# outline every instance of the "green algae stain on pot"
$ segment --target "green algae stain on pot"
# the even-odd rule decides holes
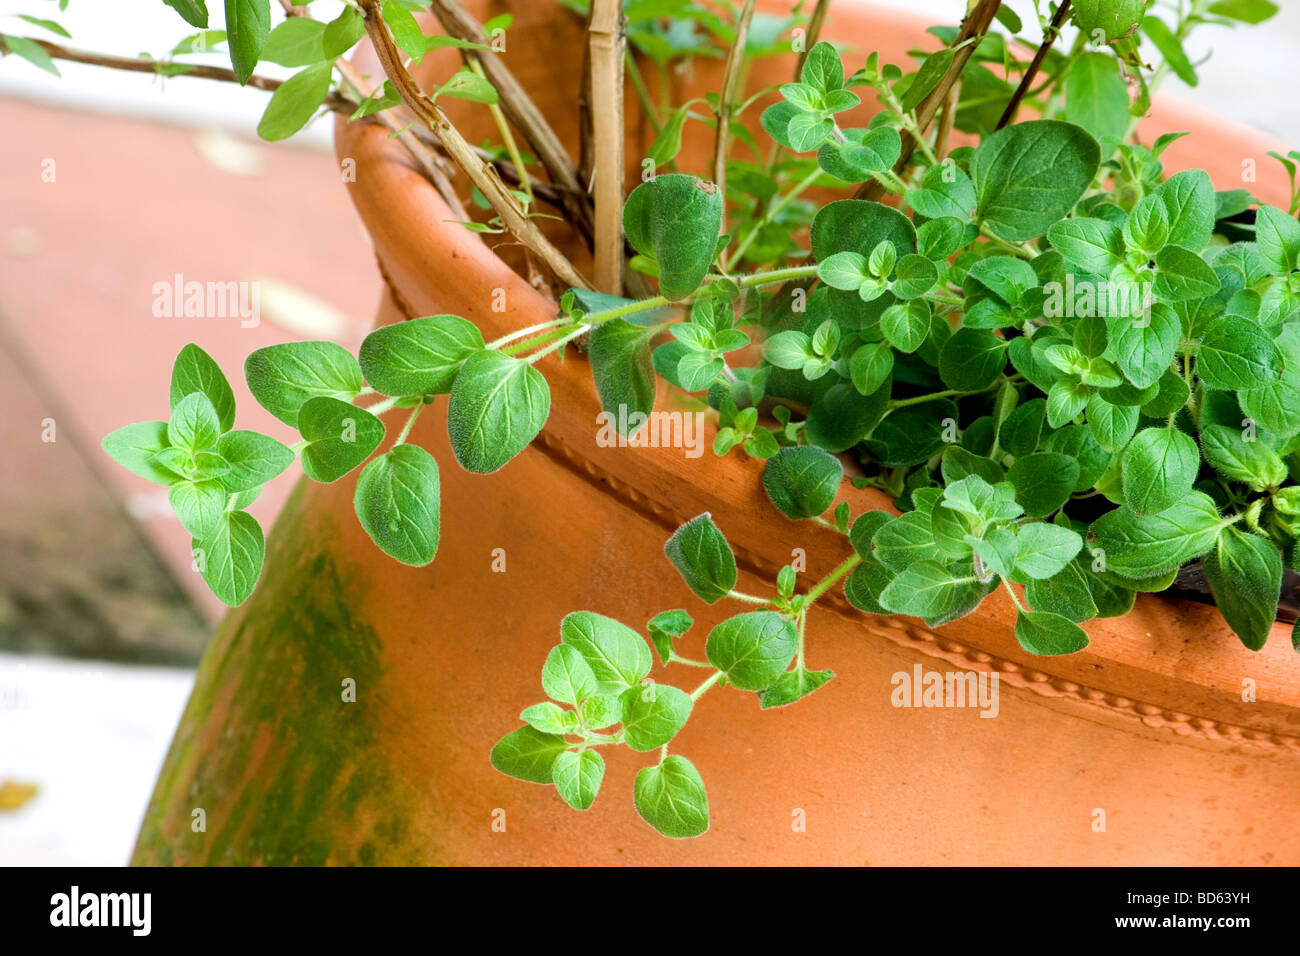
[[[333,551],[338,536],[317,517],[310,528],[302,527],[301,487],[288,506],[273,541],[275,552],[251,601],[224,621],[202,663],[194,691],[166,761],[141,833],[133,862],[140,864],[302,865],[418,862],[419,852],[403,840],[412,795],[386,766],[380,744],[383,731],[373,707],[384,673],[378,636],[357,609],[364,607],[356,574],[347,574]],[[344,699],[347,679],[355,682],[355,700]],[[196,810],[202,809],[206,829],[196,831]]]

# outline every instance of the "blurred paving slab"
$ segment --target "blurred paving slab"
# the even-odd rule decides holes
[[[35,787],[35,793],[19,805],[0,809],[0,866],[125,866],[173,732],[193,685],[193,671],[169,668],[128,666],[0,654],[0,788],[9,780],[11,794],[17,787]]]
[[[137,662],[194,664],[201,649],[208,629],[173,575],[111,492],[88,465],[87,452],[98,453],[98,447],[80,448],[66,408],[52,394],[55,390],[34,377],[28,363],[0,323],[0,448],[7,450],[0,457],[0,649]]]
[[[247,353],[262,346],[302,338],[330,338],[354,348],[368,328],[378,286],[371,247],[354,214],[333,155],[321,151],[232,140],[229,136],[0,99],[0,124],[7,132],[0,154],[0,308],[11,338],[52,392],[46,398],[63,408],[59,435],[78,442],[113,494],[126,503],[183,587],[210,620],[223,611],[191,568],[190,538],[166,507],[166,491],[117,467],[98,447],[103,435],[129,422],[167,417],[170,365],[183,344],[195,341],[221,363],[236,390],[239,428],[256,428],[290,443],[296,435],[255,404],[242,379],[242,363]],[[75,527],[78,504],[44,467],[57,468],[35,422],[19,422],[5,454],[25,460],[6,466],[37,479],[27,482],[23,508]],[[261,313],[251,318],[229,313],[186,318],[157,315],[179,275],[183,283],[258,283]],[[266,526],[277,513],[298,474],[296,470],[272,483],[250,510]],[[18,519],[0,514],[0,530]],[[319,303],[295,298],[295,291],[307,293]]]

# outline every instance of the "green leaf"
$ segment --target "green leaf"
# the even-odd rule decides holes
[[[544,377],[530,364],[495,351],[481,351],[466,359],[451,389],[448,410],[448,430],[453,450],[460,464],[468,471],[485,474],[495,472],[522,451],[539,433],[549,414],[550,393]]]
[[[656,167],[670,162],[677,156],[681,149],[684,123],[690,115],[691,106],[698,101],[692,100],[679,107],[662,127],[660,132],[646,153],[646,158],[650,159]]]
[[[1271,631],[1277,612],[1282,580],[1283,565],[1281,554],[1276,544],[1267,538],[1228,526],[1219,537],[1216,548],[1205,556],[1202,563],[1217,605],[1225,619],[1247,648],[1256,651],[1262,649]]]
[[[541,784],[553,783],[553,769],[559,755],[568,749],[568,743],[562,735],[542,733],[530,726],[525,726],[503,737],[492,749],[490,759],[493,767],[501,772],[518,779]]]
[[[1125,376],[1137,387],[1144,388],[1155,384],[1170,367],[1182,336],[1181,322],[1176,312],[1166,304],[1157,302],[1150,309],[1149,320],[1144,323],[1125,317],[1113,319],[1108,324],[1109,338],[1108,353]]]
[[[1126,577],[1139,579],[1154,576],[1177,568],[1208,550],[1213,545],[1224,522],[1213,500],[1203,492],[1193,491],[1168,509],[1156,515],[1140,516],[1124,506],[1112,510],[1093,523],[1089,532],[1103,552],[1108,570]]]
[[[798,645],[798,638],[794,625],[789,618],[771,611],[756,611],[733,616],[712,629],[706,641],[706,655],[710,663],[725,673],[729,683],[742,690],[762,690],[774,683],[791,663]]]
[[[225,0],[225,12],[226,28],[231,61],[237,80],[241,85],[246,83],[256,67],[270,32],[270,0]]]
[[[941,556],[935,544],[932,532],[930,515],[915,511],[906,513],[889,521],[877,530],[872,539],[876,557],[886,569],[897,574],[919,561],[938,560]]]
[[[490,81],[469,69],[462,69],[456,73],[444,84],[437,88],[436,95],[482,104],[495,105],[499,99],[499,94]]]
[[[699,836],[707,831],[709,825],[707,796],[703,781],[692,763],[684,757],[672,753],[657,766],[644,768],[638,772],[634,786],[634,803],[639,815],[662,835],[677,839]]]
[[[588,749],[583,751],[567,750],[557,755],[552,770],[552,779],[561,797],[574,809],[585,810],[592,805],[602,783],[605,767],[604,760],[597,751]]]
[[[1257,491],[1275,488],[1287,479],[1287,467],[1276,452],[1261,440],[1255,439],[1248,441],[1240,429],[1216,424],[1207,426],[1201,432],[1201,449],[1207,461],[1224,476],[1246,483]]]
[[[1103,32],[1105,42],[1131,35],[1141,20],[1142,15],[1151,0],[1076,0],[1073,6],[1072,15],[1074,21],[1081,31],[1090,35],[1099,30]]]
[[[893,351],[887,343],[866,343],[854,351],[849,363],[849,375],[854,388],[863,396],[874,394],[890,376],[894,366]]]
[[[228,511],[205,536],[193,540],[195,558],[205,582],[216,597],[227,605],[233,607],[242,604],[252,592],[259,577],[265,552],[265,544],[261,527],[253,517],[244,511]]]
[[[1278,12],[1278,6],[1268,0],[1217,0],[1208,7],[1209,13],[1251,24],[1258,24],[1268,19]]]
[[[273,142],[288,138],[302,129],[322,105],[332,86],[332,63],[318,63],[303,69],[291,77],[275,90],[257,127],[258,134],[262,139]]]
[[[929,305],[922,301],[914,300],[893,305],[885,309],[881,316],[881,329],[889,343],[903,353],[914,353],[925,341],[929,333],[931,322],[931,313]]]
[[[1214,294],[1220,288],[1220,281],[1215,271],[1195,253],[1175,245],[1167,245],[1155,255],[1157,271],[1154,282],[1154,290],[1157,296],[1166,301],[1177,301],[1203,298]]]
[[[1016,498],[1028,517],[1040,517],[1049,515],[1063,506],[1077,483],[1079,476],[1079,463],[1068,455],[1051,452],[1040,452],[1016,459],[1008,471],[1008,477],[1015,488]]]
[[[656,749],[671,741],[689,718],[693,702],[690,695],[675,686],[653,683],[634,686],[620,694],[621,714],[625,744],[632,750],[644,752]]]
[[[1024,649],[1036,655],[1051,656],[1075,653],[1086,647],[1089,642],[1088,634],[1077,624],[1059,615],[1048,612],[1019,611],[1016,618],[1015,633],[1017,640]]]
[[[1256,214],[1256,247],[1262,261],[1271,276],[1284,276],[1300,267],[1300,223],[1292,216],[1272,206],[1261,205]]]
[[[1122,459],[1122,486],[1125,503],[1132,512],[1141,515],[1155,515],[1167,510],[1191,492],[1199,469],[1200,457],[1195,440],[1174,427],[1147,428],[1138,433],[1124,451]]]
[[[804,61],[800,76],[801,82],[824,94],[844,87],[844,73],[840,57],[832,44],[822,40],[813,46]]]
[[[975,189],[967,173],[953,162],[945,162],[928,168],[922,177],[919,188],[908,189],[905,194],[906,201],[917,213],[929,219],[954,218],[960,223],[968,223],[974,215],[977,203]]]
[[[1051,225],[1047,232],[1048,239],[1067,261],[1085,272],[1101,275],[1108,275],[1113,267],[1123,260],[1125,248],[1121,229],[1113,223],[1094,218],[1075,218],[1060,221]]]
[[[879,596],[880,603],[891,612],[925,618],[939,616],[946,612],[952,604],[957,592],[957,583],[952,573],[939,562],[931,560],[923,560],[912,563],[894,578]]]
[[[869,275],[867,269],[867,258],[861,254],[853,251],[843,251],[835,254],[817,265],[817,275],[824,282],[833,288],[856,292]]]
[[[725,537],[708,513],[704,513],[678,528],[665,545],[665,553],[694,593],[707,603],[715,603],[733,588],[737,581],[737,568],[734,556]]]
[[[642,421],[635,413],[648,416],[653,409],[656,395],[656,381],[651,356],[651,343],[658,330],[654,328],[641,328],[621,319],[615,319],[596,326],[590,334],[587,352],[595,384],[603,409],[618,427]]]
[[[916,251],[916,233],[911,221],[897,210],[879,203],[863,200],[847,199],[832,202],[822,207],[813,218],[810,236],[812,253],[819,263],[842,251],[852,251],[868,257],[883,239],[892,242],[899,257]]]
[[[354,507],[363,528],[378,547],[391,557],[407,565],[424,566],[436,557],[440,531],[440,481],[437,462],[429,452],[418,446],[402,443],[368,464],[359,476],[354,496]],[[304,467],[308,460],[304,451]],[[327,402],[331,399],[314,399]]]
[[[891,285],[891,291],[902,300],[912,300],[924,295],[931,290],[939,279],[938,267],[933,262],[921,255],[909,254],[901,258],[897,264],[895,278]]]
[[[178,479],[178,474],[152,460],[157,453],[168,447],[167,431],[169,423],[160,421],[148,421],[128,425],[105,436],[102,442],[103,450],[119,464],[141,477],[161,485],[170,485]]]
[[[1053,577],[1075,558],[1083,546],[1083,539],[1076,532],[1052,523],[1034,522],[1022,527],[1016,536],[1015,569],[1029,578],[1044,579]]]
[[[807,446],[785,447],[766,462],[763,477],[764,488],[769,498],[781,513],[793,520],[814,517],[826,511],[832,504],[842,476],[842,467],[838,459],[823,449]]]
[[[448,393],[464,360],[484,348],[484,341],[479,329],[472,323],[455,315],[435,315],[387,325],[371,332],[362,343],[359,352],[359,367],[369,385],[384,395],[399,396]]]
[[[1031,578],[1026,584],[1025,593],[1028,604],[1035,610],[1056,614],[1074,622],[1082,622],[1097,616],[1098,609],[1093,599],[1088,580],[1078,561],[1068,563],[1062,570],[1049,578]]]
[[[220,480],[227,492],[237,492],[259,487],[282,473],[293,463],[294,452],[279,441],[254,431],[244,430],[234,430],[222,435],[216,446],[217,453],[229,464],[229,471],[221,475]]]
[[[260,405],[283,422],[293,427],[297,427],[299,409],[311,398],[325,395],[348,403],[359,394],[364,384],[361,370],[356,360],[347,350],[332,342],[308,341],[269,346],[253,351],[245,361],[245,376],[249,389]]]
[[[921,64],[901,100],[901,104],[906,111],[915,110],[951,69],[955,55],[953,49],[946,47],[928,55]]]
[[[1085,129],[1101,144],[1103,158],[1112,154],[1127,132],[1129,99],[1126,85],[1122,77],[1115,57],[1102,53],[1086,53],[1077,57],[1070,65],[1064,81],[1065,101],[1065,119]]]
[[[205,29],[208,25],[209,15],[206,5],[206,0],[164,0],[165,4],[173,9],[189,24],[200,29]]]
[[[939,358],[939,375],[949,388],[964,392],[977,392],[988,388],[996,382],[1006,368],[1006,342],[987,330],[972,328],[959,328],[943,346]]]
[[[173,410],[188,394],[200,392],[207,396],[217,414],[221,432],[228,431],[233,425],[235,417],[235,400],[232,388],[219,366],[209,355],[196,345],[188,344],[180,351],[173,366],[170,390],[170,405]]]
[[[322,22],[308,17],[290,16],[270,31],[261,55],[261,59],[287,67],[302,67],[319,63],[325,60],[323,41],[326,25]]]
[[[1215,190],[1208,174],[1203,170],[1185,170],[1172,176],[1158,187],[1154,194],[1163,200],[1168,214],[1169,225],[1168,242],[1198,253],[1202,251],[1210,241],[1214,230],[1215,216]]]
[[[561,641],[577,649],[591,668],[597,679],[597,694],[620,694],[629,687],[637,684],[648,675],[652,665],[650,650],[645,641],[634,631],[616,620],[588,611],[581,611],[568,614],[561,623]]]
[[[1052,224],[1065,217],[1091,184],[1100,164],[1100,148],[1094,138],[1077,125],[1051,120],[1036,120],[1008,126],[986,137],[971,156],[970,170],[977,197],[977,212],[988,228],[1003,240],[1024,241],[1042,236]]]
[[[805,697],[829,682],[836,675],[830,670],[809,670],[798,666],[795,670],[784,673],[775,683],[759,692],[760,708],[765,709],[789,705]]]
[[[673,652],[673,641],[689,630],[693,625],[693,619],[685,610],[676,609],[659,613],[647,623],[647,631],[663,663],[667,664]]]
[[[1125,448],[1136,432],[1141,413],[1137,407],[1114,405],[1106,401],[1097,393],[1090,397],[1086,408],[1087,422],[1093,436],[1102,448],[1111,452],[1119,452]]]
[[[324,58],[331,61],[340,57],[354,46],[365,33],[365,20],[354,7],[348,6],[334,20],[327,24],[322,39]]]
[[[301,449],[303,471],[313,480],[324,483],[336,481],[364,462],[379,445],[386,433],[382,422],[369,412],[334,398],[321,396],[307,400],[298,412],[298,429],[308,444]]]
[[[41,69],[57,77],[62,75],[45,48],[32,39],[0,33],[0,42],[9,52],[26,60]]]
[[[716,245],[722,222],[723,198],[715,185],[691,176],[679,174],[664,174],[641,184],[629,195],[624,208],[624,226],[627,237],[637,251],[655,259],[658,264],[661,294],[672,302],[690,296],[702,283],[715,257]]]
[[[174,512],[185,528],[195,539],[209,534],[224,517],[228,493],[219,480],[212,479],[197,481],[178,481],[169,488],[169,501]]]
[[[1283,369],[1282,357],[1272,340],[1261,328],[1248,319],[1235,316],[1223,316],[1212,321],[1203,336],[1196,358],[1196,373],[1209,387],[1236,391],[1266,387],[1276,382]]]
[[[547,695],[554,700],[574,706],[597,693],[598,683],[595,674],[577,648],[563,643],[552,648],[546,660],[542,673],[542,686]]]
[[[852,129],[844,131],[845,140],[841,142],[831,140],[822,144],[818,152],[818,165],[827,173],[849,183],[866,181],[891,168],[901,155],[901,139],[897,130],[892,127],[884,126],[871,129]]]
[[[1142,32],[1156,47],[1167,64],[1180,79],[1189,86],[1197,86],[1198,77],[1192,64],[1183,49],[1180,38],[1158,17],[1148,16],[1142,19]]]
[[[545,734],[556,734],[563,735],[571,730],[571,723],[574,719],[571,713],[567,713],[553,702],[548,701],[530,706],[520,713],[520,719],[534,729]]]
[[[398,47],[417,63],[421,60],[427,49],[426,38],[410,11],[396,0],[384,0],[381,11],[382,18],[389,28]]]
[[[168,445],[188,453],[207,451],[215,448],[221,434],[220,421],[211,401],[200,391],[188,395],[174,405],[167,427]]]

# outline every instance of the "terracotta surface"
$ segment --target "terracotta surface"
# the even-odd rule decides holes
[[[1300,785],[1300,667],[1280,627],[1262,653],[1246,652],[1211,607],[1144,596],[1131,616],[1091,623],[1092,646],[1070,658],[1036,659],[1016,645],[1009,601],[996,594],[975,614],[932,634],[914,620],[862,616],[833,593],[809,617],[809,664],[839,674],[828,686],[790,708],[760,713],[754,695],[725,691],[706,694],[671,749],[692,759],[708,784],[713,828],[695,841],[662,839],[636,817],[631,799],[632,776],[650,757],[612,750],[601,796],[586,814],[570,810],[549,787],[518,782],[492,771],[486,754],[522,708],[541,699],[539,670],[564,614],[585,607],[639,626],[659,610],[685,606],[697,620],[684,652],[699,657],[708,628],[744,607],[703,607],[662,557],[663,541],[680,522],[708,510],[737,549],[743,591],[764,591],[796,547],[807,550],[809,582],[826,573],[848,553],[843,538],[815,525],[782,520],[760,490],[760,465],[740,458],[687,460],[679,450],[601,448],[595,443],[597,404],[584,361],[541,361],[554,398],[549,423],[535,444],[495,476],[470,476],[457,466],[446,442],[444,402],[420,419],[413,439],[432,450],[442,465],[443,530],[439,558],[426,569],[407,569],[381,556],[350,514],[354,476],[328,486],[300,485],[273,534],[261,585],[246,606],[228,617],[208,653],[141,835],[136,862],[611,864],[911,863],[1256,864],[1300,862],[1294,799]],[[359,160],[353,197],[400,304],[386,298],[378,321],[442,312],[464,314],[492,336],[548,318],[547,302],[472,234],[446,223],[448,211],[379,129],[340,126],[339,153]],[[999,712],[893,707],[893,677],[926,670],[996,672],[1000,679]],[[1219,180],[1271,146],[1256,136],[1217,126],[1183,142],[1178,161],[1205,164]],[[831,36],[863,37],[897,60],[920,30],[849,6],[836,8]],[[554,77],[555,57],[532,61],[519,42],[510,56],[526,86],[555,92],[547,112],[558,121],[571,99]],[[1149,121],[1156,130],[1204,125],[1168,106]],[[845,486],[841,496],[858,512],[883,506],[879,495]],[[653,677],[693,687],[697,673],[657,668]],[[358,684],[355,704],[339,700],[347,677]],[[506,572],[492,572],[494,549],[505,549]],[[497,289],[505,290],[506,312],[488,309]],[[205,809],[206,832],[190,827],[194,809]]]

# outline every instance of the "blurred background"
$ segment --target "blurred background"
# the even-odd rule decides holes
[[[171,513],[164,490],[114,465],[98,447],[103,435],[127,423],[166,417],[171,361],[184,344],[196,341],[225,368],[236,390],[240,424],[292,441],[289,430],[256,405],[242,383],[242,358],[256,348],[294,338],[332,339],[352,349],[364,335],[379,291],[370,245],[351,209],[330,146],[332,120],[319,119],[288,143],[265,145],[254,133],[268,94],[208,80],[133,74],[60,61],[58,79],[15,56],[0,57],[0,537],[0,865],[120,865],[126,862],[156,774],[190,690],[195,665],[221,609],[191,567],[190,538]],[[1300,2],[1285,0],[1280,14],[1259,28],[1204,28],[1188,43],[1201,80],[1194,90],[1171,77],[1165,90],[1300,146],[1300,112],[1294,97],[1294,51],[1300,47]],[[61,14],[57,0],[0,0],[0,31],[108,53],[162,57],[191,30],[158,0],[72,1]],[[157,282],[257,282],[261,297],[258,320],[156,316]],[[877,0],[948,24],[959,21],[963,0]],[[250,510],[267,527],[294,483],[292,475],[273,482]],[[73,38],[64,40],[15,16],[56,17]],[[342,5],[335,0],[315,0],[313,15],[330,20]],[[1011,0],[1027,27],[1036,21],[1031,0]],[[221,3],[210,3],[213,29],[222,28]],[[280,77],[291,72],[265,63],[257,72]]]

